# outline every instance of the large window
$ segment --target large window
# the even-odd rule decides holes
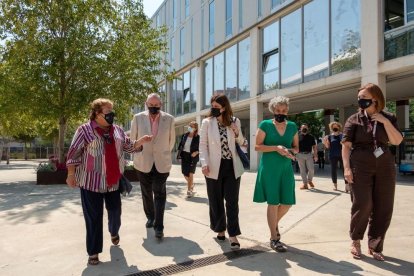
[[[406,0],[406,19],[407,23],[412,22],[414,21],[414,1],[410,0]]]
[[[331,20],[332,36],[332,54],[331,59],[332,65],[331,70],[333,75],[334,74],[360,67],[361,60],[360,53],[360,29],[361,25],[360,18],[360,1],[357,0],[349,1],[331,0],[331,14],[332,22]]]
[[[239,10],[238,8],[239,12],[239,29],[242,29],[243,27],[243,0],[239,0]]]
[[[192,68],[191,70],[186,72],[183,74],[178,76],[173,82],[173,90],[171,98],[171,109],[173,115],[178,116],[190,113],[196,111],[196,69]]]
[[[183,74],[183,110],[184,108],[183,113],[184,114],[190,113],[191,107],[191,95],[190,76],[190,71],[187,71],[187,72]]]
[[[328,67],[329,59],[329,0],[315,0],[304,6],[304,82],[309,81],[325,77],[329,75]]]
[[[227,49],[226,48],[225,55],[226,59],[225,68],[225,82],[226,82],[225,86],[226,88],[225,93],[231,102],[232,101],[236,101],[238,93],[237,88],[237,44],[235,44],[235,45]]]
[[[185,32],[184,28],[181,28],[180,31],[180,66],[182,66],[184,65],[185,51]]]
[[[214,93],[223,93],[224,91],[224,53],[222,52],[214,56],[214,88]]]
[[[172,3],[172,15],[173,25],[173,29],[174,31],[177,25],[177,17],[178,5],[177,7],[178,3],[178,0],[173,0]]]
[[[385,22],[384,26],[386,31],[400,27],[414,21],[414,0],[384,0],[384,16]]]
[[[190,0],[185,0],[185,18],[187,18],[189,16],[190,12]]]
[[[209,5],[209,48],[213,48],[214,47],[214,43],[215,23],[215,3],[213,0]]]
[[[226,2],[226,7],[225,14],[226,18],[225,19],[225,23],[226,37],[231,36],[232,34],[232,0],[225,0]]]
[[[263,17],[262,16],[262,0],[257,0],[257,13],[259,18]]]
[[[245,39],[239,43],[239,50],[238,57],[239,55],[238,62],[239,60],[238,69],[239,82],[238,86],[239,96],[239,100],[245,99],[250,97],[250,38]]]
[[[211,58],[207,60],[206,59],[204,67],[205,71],[205,87],[204,104],[206,107],[210,106],[210,100],[213,94],[213,58]]]
[[[183,82],[182,77],[181,79],[177,79],[176,100],[175,103],[176,103],[175,108],[175,115],[182,115],[183,113]]]
[[[263,90],[265,91],[274,89],[278,88],[279,80],[279,22],[277,21],[264,28],[263,33],[263,51],[262,60],[263,82]]]
[[[170,42],[170,48],[169,46],[170,53],[170,62],[172,67],[174,67],[174,58],[175,56],[174,37],[171,37]]]
[[[191,102],[190,107],[190,112],[195,112],[196,110],[196,100],[197,102],[196,95],[196,91],[198,91],[197,80],[197,72],[196,68],[192,68],[191,71],[191,81],[190,98]]]
[[[302,39],[301,16],[301,9],[299,9],[286,16],[281,19],[281,83],[282,87],[297,84],[302,82],[302,78],[301,74],[302,70]]]
[[[204,53],[204,9],[201,9],[201,53]]]

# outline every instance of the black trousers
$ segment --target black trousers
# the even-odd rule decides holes
[[[385,235],[390,224],[392,216],[394,201],[396,172],[394,162],[394,157],[388,149],[384,154],[377,159],[371,150],[354,150],[351,155],[351,167],[353,174],[353,184],[351,184],[351,198],[352,202],[350,230],[350,235],[353,240],[362,240],[368,224],[368,247],[377,252],[382,252]]]
[[[121,224],[121,200],[119,191],[101,193],[89,191],[81,188],[80,190],[83,212],[86,225],[86,242],[87,252],[89,256],[101,253],[103,246],[103,209],[104,201],[108,214],[108,229],[111,235],[114,236],[118,234]]]
[[[207,190],[209,202],[210,226],[211,229],[216,232],[223,232],[227,229],[229,236],[233,237],[241,234],[238,217],[239,211],[238,200],[239,202],[240,176],[237,180],[234,175],[233,162],[232,160],[222,159],[221,161],[218,179],[216,180],[206,177]],[[226,202],[226,209],[224,206],[224,198]],[[226,222],[226,215],[227,217],[227,225]]]
[[[340,167],[342,171],[342,176],[344,173],[344,171],[342,157],[330,157],[331,169],[331,174],[332,182],[336,184],[337,182],[337,178],[338,162],[340,165]],[[346,179],[345,182],[346,183],[347,183]]]
[[[163,231],[164,227],[164,213],[166,201],[166,181],[170,173],[159,173],[156,168],[154,164],[150,172],[146,173],[137,170],[140,183],[143,202],[144,211],[146,215],[147,219],[154,220],[154,229]]]
[[[324,151],[318,151],[318,167],[320,168],[324,168],[325,162]]]

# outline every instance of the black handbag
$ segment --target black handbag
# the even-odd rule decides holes
[[[235,143],[236,149],[236,150],[238,154],[243,165],[244,169],[249,169],[250,165],[250,162],[248,156],[243,151],[238,143],[237,142]]]
[[[126,197],[126,195],[130,193],[133,187],[129,180],[122,174],[122,175],[119,181],[119,188],[118,188],[121,194],[125,197]]]

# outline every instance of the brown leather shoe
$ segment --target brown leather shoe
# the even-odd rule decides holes
[[[308,186],[304,184],[303,183],[300,187],[301,190],[306,189],[308,189]]]
[[[312,181],[309,181],[308,183],[311,188],[314,188],[315,186]]]

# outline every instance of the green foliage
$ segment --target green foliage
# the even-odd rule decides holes
[[[0,45],[0,85],[0,98],[5,111],[16,105],[24,107],[46,136],[59,134],[59,145],[61,158],[67,124],[78,123],[87,119],[90,101],[100,97],[105,97],[114,101],[118,120],[128,118],[131,107],[144,101],[148,93],[157,91],[157,78],[167,75],[162,69],[163,57],[167,47],[162,39],[164,31],[152,29],[150,20],[146,17],[140,0],[103,1],[99,0],[62,0],[58,1],[46,0],[23,1],[19,0],[2,0],[0,7],[0,39],[6,42]]]
[[[324,128],[324,115],[322,111],[316,111],[314,112],[310,112],[297,114],[289,116],[289,119],[297,124],[297,125],[299,129],[302,124],[307,124],[309,127],[309,132],[316,138],[321,137],[323,133],[322,132]]]
[[[56,168],[52,163],[48,162],[41,162],[36,169],[36,172],[51,172],[56,171]]]

